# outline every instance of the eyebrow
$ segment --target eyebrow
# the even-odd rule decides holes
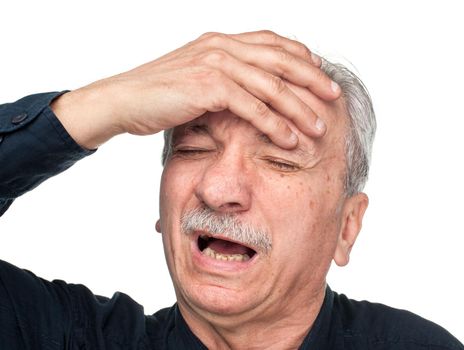
[[[195,134],[206,135],[210,136],[212,134],[211,133],[207,124],[193,124],[186,126],[184,130],[184,134]]]
[[[171,140],[171,144],[174,145],[178,140],[184,136],[189,135],[200,135],[211,136],[211,134],[208,125],[204,124],[191,124],[187,125],[182,129],[178,131],[179,132],[174,131],[173,136]]]

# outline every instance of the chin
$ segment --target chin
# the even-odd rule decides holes
[[[257,293],[251,293],[244,288],[240,290],[229,289],[223,286],[211,285],[201,285],[188,291],[184,291],[186,295],[186,302],[197,308],[212,314],[223,315],[230,315],[239,314],[254,308],[258,302],[252,299],[257,297]]]

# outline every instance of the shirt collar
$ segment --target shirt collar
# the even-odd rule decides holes
[[[308,334],[305,338],[299,349],[301,350],[320,349],[332,349],[343,350],[344,347],[340,340],[336,331],[339,328],[336,326],[337,320],[334,316],[333,307],[334,309],[334,293],[327,284],[324,300],[318,315]]]

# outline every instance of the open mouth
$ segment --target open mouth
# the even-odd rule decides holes
[[[204,255],[217,260],[230,261],[238,261],[238,262],[250,260],[256,253],[256,251],[248,247],[237,242],[230,241],[226,239],[222,238],[217,238],[204,234],[200,234],[197,241],[198,248],[202,253]]]

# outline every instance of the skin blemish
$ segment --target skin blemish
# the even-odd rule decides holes
[[[311,200],[309,204],[309,207],[312,209],[314,209],[315,205],[314,201]]]
[[[280,174],[280,177],[283,178],[284,176],[284,174]]]

